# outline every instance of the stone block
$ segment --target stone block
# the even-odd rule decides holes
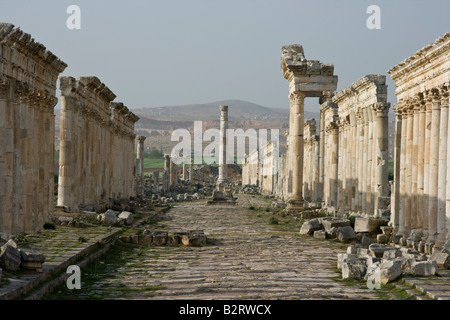
[[[348,246],[347,249],[347,254],[357,254],[358,248],[354,245],[350,245],[352,246]]]
[[[126,225],[131,225],[134,220],[133,215],[133,213],[125,211],[123,211],[117,217],[119,222],[122,221],[124,221]]]
[[[337,232],[338,228],[334,227],[332,227],[327,233],[326,231],[326,235],[328,239],[333,239],[337,238]]]
[[[366,217],[356,217],[355,220],[354,229],[356,233],[362,233],[366,232],[369,233],[377,231],[379,227],[382,222],[382,219],[378,219],[370,217],[364,218]]]
[[[343,227],[338,227],[337,237],[339,241],[343,242],[344,243],[348,243],[356,239],[356,235],[352,227],[350,226],[345,226]]]
[[[204,244],[206,244],[206,237],[203,232],[204,231],[190,231],[189,234],[183,235],[181,241],[182,239],[182,243],[187,246],[200,246]]]
[[[330,231],[333,227],[337,227],[335,228],[350,226],[351,224],[350,220],[346,219],[332,219],[328,220],[323,220],[323,225],[325,229],[326,232],[330,232]]]
[[[448,253],[450,253],[450,240],[447,240],[444,245],[443,250],[444,252],[444,250]]]
[[[392,282],[398,279],[402,274],[402,261],[398,259],[388,259],[382,261],[379,266],[380,270],[380,280],[382,285],[384,285],[390,282]]]
[[[319,239],[326,239],[326,232],[323,230],[316,230],[318,231],[314,231],[314,238]]]
[[[382,258],[389,259],[394,259],[402,256],[402,251],[397,248],[390,248],[390,250],[387,250],[383,251],[382,256]]]
[[[354,258],[352,259],[345,259],[342,266],[342,279],[346,279],[350,278],[358,280],[363,279],[366,273],[367,267],[366,262],[364,259]]]
[[[168,242],[168,232],[162,231],[154,231],[152,232],[153,240],[153,244],[157,246],[162,246],[167,244]]]
[[[380,228],[383,234],[387,235],[391,235],[393,231],[393,227],[389,226],[380,226]]]
[[[357,248],[357,252],[356,252],[358,256],[365,256],[369,255],[369,250],[366,248]]]
[[[18,247],[16,243],[11,239],[8,242],[2,246],[0,250],[0,267],[1,267],[8,271],[16,271],[20,268],[21,262],[21,255],[18,249]]]
[[[368,267],[374,264],[379,264],[381,263],[383,259],[381,258],[376,258],[369,255],[367,257],[367,265]]]
[[[320,230],[322,229],[322,225],[319,221],[318,219],[312,219],[303,223],[301,228],[300,230],[300,234],[307,235],[313,235],[314,233],[314,231]]]
[[[143,234],[138,236],[138,243],[141,245],[148,245],[153,243],[153,236],[148,234]]]
[[[365,235],[361,235],[359,241],[360,245],[365,248],[367,248],[371,245],[370,244],[378,242],[373,238],[369,237]]]
[[[117,219],[118,212],[117,212],[110,209],[104,213],[99,215],[99,220],[103,223],[107,224],[108,225],[113,225],[117,223],[118,221],[118,217]]]
[[[411,272],[413,275],[420,276],[431,276],[435,275],[438,268],[436,261],[423,261],[419,262],[416,262],[411,265]]]
[[[20,256],[21,254],[22,263],[25,262],[37,262],[44,263],[45,261],[45,255],[34,250],[29,248],[19,248]]]
[[[430,261],[435,261],[438,267],[446,269],[450,269],[450,254],[443,250],[440,252],[436,252],[430,256]]]
[[[357,255],[353,254],[346,254],[339,253],[341,254],[337,254],[337,267],[338,269],[342,269],[343,264],[346,259],[358,258],[357,257]]]
[[[173,235],[172,239],[172,243],[173,245],[177,245],[182,244],[182,237],[189,234],[186,232],[175,232]]]
[[[385,234],[378,234],[377,237],[377,243],[382,244],[387,244],[389,242],[390,238],[390,236]]]
[[[389,251],[392,250],[394,251],[399,249],[393,247],[389,247],[391,246],[380,244],[374,243],[369,246],[369,251],[371,255],[375,257],[382,258],[384,254],[385,251]]]

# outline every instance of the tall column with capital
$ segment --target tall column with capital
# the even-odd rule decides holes
[[[418,146],[418,161],[417,184],[417,203],[416,218],[418,226],[420,227],[422,236],[424,232],[423,224],[424,206],[424,172],[425,150],[425,126],[426,114],[424,101],[422,96],[419,96],[416,101],[419,114],[418,129],[417,133],[419,137]]]
[[[423,232],[422,241],[426,241],[428,239],[429,231],[429,213],[428,209],[429,203],[430,181],[430,177],[429,173],[430,169],[430,146],[431,132],[432,110],[432,104],[431,93],[428,91],[424,93],[425,107],[425,137],[424,160],[424,188],[423,205],[422,209],[423,215],[422,228]]]
[[[389,142],[388,115],[389,105],[387,104],[378,103],[375,107],[376,119],[375,118],[376,132],[376,148],[375,171],[375,184],[376,188],[375,211],[375,216],[381,216],[381,210],[385,209],[385,203],[389,193],[388,170],[388,161],[389,155],[388,140]]]
[[[443,85],[440,90],[436,90],[435,95],[436,95],[435,100],[439,99],[440,105],[440,122],[439,145],[439,158],[438,181],[438,195],[437,218],[437,236],[435,246],[438,248],[442,247],[445,243],[446,237],[446,204],[447,182],[447,155],[448,151],[447,147],[448,141],[448,119],[449,111],[447,87]]]
[[[432,98],[432,117],[431,126],[430,149],[430,169],[429,173],[430,177],[429,186],[429,202],[428,206],[429,228],[429,235],[427,243],[432,244],[436,243],[437,229],[437,221],[438,199],[439,162],[439,152],[440,118],[440,101],[438,92],[435,88],[431,90]]]
[[[410,214],[411,228],[412,232],[410,235],[410,239],[415,242],[419,239],[420,233],[417,216],[418,194],[418,161],[419,153],[418,155],[419,135],[419,117],[420,119],[419,105],[414,97],[410,102],[413,115],[412,116],[412,129],[413,133],[411,153],[411,190],[410,197],[411,207]]]
[[[447,169],[446,200],[445,225],[446,231],[446,241],[450,240],[450,139],[447,138],[447,166],[446,164]],[[450,104],[449,95],[450,97],[449,90],[449,86],[443,86],[441,89],[441,106],[447,105],[447,109]],[[448,127],[448,134],[450,134],[450,124]]]
[[[288,211],[295,211],[302,210],[304,203],[302,191],[303,183],[303,148],[304,140],[303,142],[304,120],[304,104],[305,94],[302,92],[294,92],[289,95],[290,101],[290,107],[292,110],[293,121],[291,123],[292,127],[289,129],[292,147],[291,152],[292,178],[292,193],[288,202]]]
[[[390,220],[394,229],[397,235],[399,228],[399,223],[400,197],[401,199],[400,190],[400,164],[401,166],[400,158],[401,146],[402,118],[402,114],[399,109],[399,105],[394,105],[393,110],[395,113],[395,118],[394,141],[394,168],[393,187],[393,191],[391,194],[391,215]]]
[[[338,141],[339,137],[339,127],[337,123],[331,122],[327,127],[327,131],[329,134],[329,153],[330,159],[329,176],[328,174],[329,182],[329,201],[328,206],[333,207],[337,207],[337,198],[338,176],[338,155],[339,157],[338,151],[339,145]]]
[[[228,182],[227,167],[226,161],[227,159],[226,152],[227,140],[228,118],[228,106],[222,105],[220,108],[221,115],[220,116],[220,133],[219,144],[220,142],[219,149],[219,176],[217,182],[217,187],[224,183]]]
[[[322,201],[323,201],[324,192],[323,187],[324,189],[324,174],[325,166],[324,162],[325,146],[325,118],[324,113],[321,106],[320,111],[320,117],[319,122],[320,120],[319,129],[319,166],[318,185],[317,200],[321,202]]]
[[[407,127],[407,123],[408,115],[403,101],[399,101],[399,113],[401,113],[402,120],[401,125],[401,132],[400,161],[399,184],[399,218],[398,223],[399,227],[398,230],[397,235],[404,237],[410,232],[406,229],[405,218],[406,204],[405,206],[406,190],[406,165],[407,161],[406,157]]]

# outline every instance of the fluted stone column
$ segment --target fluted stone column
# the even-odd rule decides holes
[[[440,122],[439,145],[439,158],[438,181],[438,195],[437,218],[437,235],[435,247],[440,248],[445,244],[446,236],[446,204],[447,182],[447,155],[448,151],[447,147],[448,141],[448,118],[449,112],[448,97],[446,87],[442,87],[440,91],[436,90],[435,93],[435,100],[439,99],[440,107]]]
[[[324,113],[321,106],[320,110],[320,114],[319,137],[319,172],[318,191],[317,195],[318,199],[321,203],[324,199],[323,200],[324,194],[324,177],[325,165],[324,163],[325,145],[324,141],[325,137],[325,120]]]
[[[440,99],[437,90],[432,89],[432,119],[431,126],[430,149],[430,169],[429,173],[430,177],[429,186],[429,202],[428,206],[429,228],[428,244],[432,244],[436,243],[437,229],[438,189],[439,167],[439,150],[440,118]]]
[[[226,153],[227,140],[228,118],[228,106],[222,105],[220,108],[221,115],[220,118],[220,129],[219,162],[219,176],[217,182],[217,187],[224,183],[228,182],[227,168],[227,164],[226,162],[227,158]]]
[[[303,181],[303,156],[304,148],[303,150],[304,112],[304,104],[305,94],[302,92],[295,92],[290,95],[290,107],[293,111],[292,115],[293,117],[292,125],[289,129],[292,147],[291,152],[292,178],[292,193],[288,202],[287,210],[291,211],[299,211],[303,210],[304,203],[302,191]]]
[[[424,178],[425,146],[425,138],[426,114],[425,105],[422,97],[417,99],[419,111],[419,121],[417,133],[419,137],[418,148],[418,166],[417,189],[417,200],[417,223],[421,230],[422,236],[423,238],[424,234],[423,218],[424,214]]]
[[[389,132],[388,115],[389,105],[380,103],[375,106],[376,118],[376,150],[375,171],[375,183],[376,187],[374,191],[376,191],[375,213],[376,217],[381,215],[381,210],[385,208],[389,193],[388,170],[387,164],[389,156]]]
[[[399,187],[399,221],[398,219],[399,227],[397,235],[404,237],[409,234],[409,230],[406,229],[405,220],[405,211],[406,203],[405,205],[406,191],[406,162],[407,164],[406,155],[407,133],[407,129],[408,115],[403,102],[398,102],[402,105],[399,107],[402,119],[401,126],[401,136],[400,159]]]
[[[329,134],[330,139],[329,152],[330,157],[329,178],[330,182],[329,187],[330,188],[329,193],[329,201],[328,205],[331,207],[336,207],[337,205],[338,169],[338,159],[339,153],[338,155],[339,145],[338,141],[339,135],[339,127],[337,123],[333,122],[328,125],[327,130]]]

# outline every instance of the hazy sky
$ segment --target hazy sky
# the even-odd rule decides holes
[[[395,103],[394,84],[387,74],[389,69],[450,30],[450,0],[308,0],[189,0],[164,1],[48,0],[16,0],[12,1],[0,0],[0,21],[11,23],[29,33],[68,65],[63,76],[98,76],[117,96],[116,101],[122,101],[130,108],[152,107],[207,102],[229,99],[246,100],[269,107],[287,108],[289,104],[288,95],[288,82],[282,76],[280,68],[281,46],[296,43],[303,45],[306,58],[334,64],[335,74],[339,77],[338,90],[343,89],[366,74],[386,74],[388,79],[390,103]],[[381,8],[381,30],[370,30],[366,27],[367,7],[374,4]],[[81,30],[70,30],[66,27],[67,7],[73,4],[81,8]],[[306,110],[317,111],[316,99],[308,99]]]

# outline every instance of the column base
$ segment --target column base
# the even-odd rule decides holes
[[[288,201],[287,207],[286,209],[287,213],[299,213],[303,211],[304,209],[304,200],[296,200],[292,199]]]

